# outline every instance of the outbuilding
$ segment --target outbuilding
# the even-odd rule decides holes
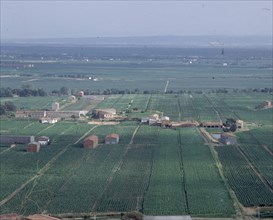
[[[38,142],[32,142],[28,144],[27,147],[27,152],[39,152],[40,150],[40,143]]]
[[[220,136],[220,137],[219,141],[224,144],[227,145],[235,145],[236,143],[236,138],[233,134],[229,133],[222,133]]]
[[[83,147],[86,148],[92,148],[90,149],[95,148],[98,146],[98,142],[99,142],[98,136],[94,135],[93,135],[86,137],[84,140]]]
[[[119,140],[119,135],[114,133],[107,135],[105,139],[105,144],[118,144]]]
[[[37,142],[38,142],[42,145],[48,145],[50,141],[49,137],[45,136],[40,136],[39,138],[38,136]]]
[[[243,120],[238,120],[240,119],[236,120],[236,127],[240,129],[244,128],[244,124]]]

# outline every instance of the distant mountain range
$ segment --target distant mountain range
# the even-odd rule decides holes
[[[268,47],[272,47],[272,36],[140,36],[138,37],[101,37],[79,38],[60,38],[38,39],[17,39],[1,40],[1,44],[28,44],[49,45],[78,46],[76,45],[97,46],[150,46],[191,47],[254,47],[259,46]]]

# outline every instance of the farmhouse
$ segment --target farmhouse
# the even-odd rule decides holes
[[[227,145],[232,145],[236,144],[236,137],[230,133],[222,133],[220,136],[220,137],[219,141],[224,144]]]
[[[219,122],[204,122],[200,124],[201,127],[210,128],[222,128],[223,126],[223,124]]]
[[[53,104],[52,102],[52,110],[54,111],[58,111],[60,107],[59,103],[58,102],[54,102]]]
[[[160,123],[161,127],[166,127],[170,126],[170,118],[167,116],[163,116],[160,120],[161,125]]]
[[[0,135],[0,143],[17,144],[26,144],[30,142],[34,142],[35,139],[34,136],[28,136],[12,135]]]
[[[111,119],[115,117],[116,113],[116,109],[110,108],[108,109],[96,109],[95,112],[96,117],[100,119]]]
[[[151,119],[159,120],[159,115],[157,114],[153,114],[152,116],[151,114]]]
[[[94,135],[93,135],[86,137],[84,140],[83,147],[85,148],[89,148],[93,149],[91,148],[96,148],[98,144],[99,141],[98,136]]]
[[[15,113],[15,117],[18,118],[33,118],[37,119],[46,118],[69,118],[74,117],[78,118],[82,115],[85,115],[89,112],[87,111],[45,111],[39,110],[37,111],[28,110],[24,111],[18,111]],[[47,123],[49,122],[44,122]]]
[[[41,144],[39,145],[48,145],[50,141],[49,137],[45,136],[40,136],[39,138],[38,136],[37,142]]]
[[[47,215],[41,214],[33,214],[35,215],[31,215],[26,218],[26,220],[59,220],[61,219],[57,218]]]
[[[240,119],[236,120],[236,124],[237,128],[244,128],[244,124],[243,120],[238,120]]]
[[[105,139],[105,143],[108,144],[118,144],[119,140],[119,135],[114,133],[107,135]]]
[[[40,150],[40,143],[38,142],[32,142],[28,144],[27,147],[27,152],[39,152]]]
[[[46,117],[46,111],[40,110],[19,110],[15,112],[15,117],[18,118],[34,118],[38,119],[41,118]]]
[[[71,118],[75,117],[76,118],[80,118],[81,115],[85,115],[89,112],[87,111],[48,111],[46,112],[47,116],[47,117],[54,118]]]
[[[58,122],[58,118],[41,118],[40,122],[43,124],[53,124]]]

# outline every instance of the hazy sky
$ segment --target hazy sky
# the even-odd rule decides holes
[[[125,1],[52,1],[48,0],[44,1],[39,0],[33,1],[17,0],[1,0],[1,39],[30,38],[47,38],[70,37],[137,36],[172,35],[263,35],[272,36],[272,0],[264,1],[259,0],[245,1],[159,1],[135,1],[129,0]]]

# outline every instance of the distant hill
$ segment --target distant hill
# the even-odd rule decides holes
[[[269,36],[141,36],[137,37],[101,37],[79,38],[61,38],[39,39],[20,39],[1,40],[1,44],[26,44],[65,45],[72,45],[103,46],[159,46],[192,47],[254,47],[259,46],[268,47],[272,47],[272,38]]]

